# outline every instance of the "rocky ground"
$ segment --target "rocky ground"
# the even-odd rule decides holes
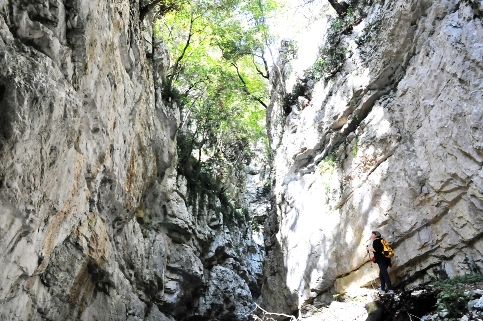
[[[483,320],[483,283],[479,275],[476,282],[461,283],[464,279],[436,283],[425,285],[409,290],[397,290],[394,295],[380,295],[376,289],[359,289],[340,296],[335,296],[336,300],[328,306],[319,308],[306,308],[301,321],[323,321],[327,320],[352,321],[416,321],[420,320],[429,321],[452,320],[456,321]]]

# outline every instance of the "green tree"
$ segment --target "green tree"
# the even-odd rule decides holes
[[[268,0],[245,1],[241,0],[198,0],[186,2],[175,11],[168,12],[156,22],[155,29],[157,33],[166,43],[172,55],[172,61],[164,87],[168,94],[177,91],[182,114],[182,121],[178,139],[179,164],[185,169],[195,173],[195,179],[204,175],[214,178],[217,184],[228,186],[226,182],[235,178],[237,182],[242,183],[241,169],[251,160],[251,146],[258,140],[265,136],[264,123],[266,103],[268,99],[268,64],[264,56],[265,48],[271,40],[265,16],[276,9],[275,2]]]

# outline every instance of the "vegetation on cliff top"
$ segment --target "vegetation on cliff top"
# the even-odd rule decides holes
[[[202,172],[207,177],[213,177],[216,185],[231,188],[234,182],[243,183],[243,167],[250,162],[252,146],[262,139],[267,142],[265,128],[265,111],[269,98],[268,80],[270,75],[269,63],[265,57],[277,38],[271,34],[269,19],[281,11],[286,1],[276,0],[229,0],[225,1],[207,0],[185,1],[156,0],[143,2],[140,11],[142,19],[149,10],[156,11],[155,34],[167,44],[171,57],[171,65],[163,85],[164,97],[168,100],[176,100],[182,112],[182,121],[178,137],[178,146],[180,165],[198,178]],[[328,1],[341,17],[337,21],[351,21],[353,16],[345,3]],[[319,60],[314,69],[315,73],[334,67],[330,59]],[[299,6],[306,6],[305,2]]]
[[[167,12],[156,21],[155,32],[167,45],[171,56],[171,65],[164,83],[163,93],[166,99],[175,99],[181,109],[182,118],[178,138],[178,151],[180,168],[194,176],[195,180],[210,177],[214,184],[235,192],[234,186],[244,182],[243,167],[250,162],[253,144],[266,136],[264,125],[265,109],[268,99],[268,65],[264,55],[265,46],[271,41],[264,15],[276,9],[275,2],[270,0],[247,1],[239,0],[220,1],[208,0],[199,0],[178,3],[176,10]]]

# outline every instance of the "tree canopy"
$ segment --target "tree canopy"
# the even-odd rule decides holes
[[[264,118],[266,105],[268,101],[268,82],[269,70],[265,55],[266,46],[272,41],[266,21],[266,16],[277,8],[274,0],[196,0],[194,1],[176,2],[178,6],[175,10],[168,11],[156,21],[155,32],[167,45],[171,54],[171,65],[163,88],[170,97],[177,96],[182,112],[182,121],[178,139],[178,150],[180,166],[188,166],[200,175],[209,175],[225,188],[232,184],[225,184],[241,173],[241,169],[251,160],[251,148],[255,142],[265,138]]]

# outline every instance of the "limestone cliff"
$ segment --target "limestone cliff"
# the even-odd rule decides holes
[[[179,110],[175,103],[162,101],[160,88],[169,60],[161,42],[152,39],[148,20],[143,26],[139,19],[139,0],[94,1],[82,0],[0,0],[0,320],[190,320],[243,320],[260,291],[261,253],[244,218],[210,189],[200,189],[177,171],[176,138],[179,121]]]
[[[311,69],[299,56],[308,56],[304,44],[286,41],[279,64],[272,74],[272,98],[267,121],[272,147],[275,151],[272,188],[275,203],[266,225],[267,258],[262,296],[265,308],[271,311],[292,312],[308,305],[320,306],[336,292],[344,292],[351,287],[370,285],[377,277],[377,268],[370,268],[365,246],[372,230],[378,230],[393,246],[396,253],[390,273],[396,286],[408,286],[434,279],[477,271],[483,269],[483,125],[483,63],[482,1],[373,0],[369,1],[348,1],[353,19],[337,18],[334,10],[314,24],[314,33],[322,46],[318,68]],[[342,19],[350,22],[341,26]]]

